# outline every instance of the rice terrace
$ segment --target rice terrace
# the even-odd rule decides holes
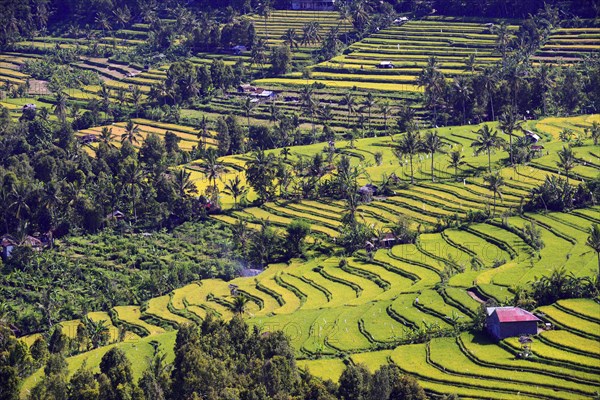
[[[0,3],[0,399],[218,400],[600,399],[600,9],[596,1],[318,0],[213,0],[171,1],[8,0]]]

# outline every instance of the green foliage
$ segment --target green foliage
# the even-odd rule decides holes
[[[274,75],[280,75],[288,73],[290,69],[292,57],[290,49],[288,46],[279,46],[274,48],[273,49],[271,55],[271,70]]]
[[[41,253],[31,253],[22,258],[16,253],[4,267],[6,272],[1,275],[2,289],[0,293],[4,301],[13,309],[19,311],[11,315],[11,322],[16,324],[22,332],[34,332],[48,328],[50,323],[82,317],[89,309],[102,310],[117,305],[126,305],[164,294],[172,289],[196,280],[211,277],[234,278],[238,273],[239,265],[235,258],[230,229],[222,225],[211,222],[206,224],[191,223],[185,224],[170,232],[156,232],[151,235],[122,235],[108,231],[97,235],[72,237],[64,241],[59,248]],[[49,341],[50,352],[67,352],[68,344],[63,334],[59,335],[60,329],[56,328]],[[87,333],[92,347],[103,343],[102,333],[90,327]],[[29,290],[26,285],[36,281],[38,291]],[[43,276],[38,273],[40,267],[45,269]],[[36,307],[37,303],[43,304],[44,308]],[[64,300],[67,296],[71,299],[68,303]],[[29,278],[21,279],[24,273]],[[60,287],[55,286],[60,281]]]
[[[310,234],[311,230],[310,225],[307,221],[303,220],[296,219],[289,224],[286,228],[286,244],[288,256],[292,258],[304,255],[305,241],[306,236]]]

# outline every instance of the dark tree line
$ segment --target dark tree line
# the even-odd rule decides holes
[[[48,341],[39,338],[30,349],[22,342],[17,340],[5,326],[0,326],[0,351],[5,357],[0,358],[0,391],[2,400],[18,400],[21,381],[38,367],[43,367],[43,377],[29,392],[27,399],[76,399],[141,400],[196,399],[217,400],[225,399],[254,400],[301,399],[308,400],[395,400],[406,399],[423,400],[427,398],[424,391],[414,378],[403,374],[395,365],[385,365],[372,374],[362,365],[349,365],[343,373],[338,384],[316,378],[309,371],[298,368],[290,341],[281,331],[263,332],[257,328],[250,329],[241,318],[237,317],[226,323],[209,317],[199,325],[188,325],[180,327],[174,348],[175,358],[172,363],[167,362],[165,354],[157,348],[141,378],[136,381],[133,376],[132,362],[121,348],[113,347],[105,353],[101,360],[97,374],[84,364],[70,377],[65,355],[67,337],[57,328]]]

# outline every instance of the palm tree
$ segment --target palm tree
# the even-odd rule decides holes
[[[118,8],[115,10],[113,12],[117,20],[117,21],[121,26],[121,28],[124,28],[127,23],[131,20],[131,13],[126,4],[123,8]]]
[[[443,98],[443,94],[445,83],[445,78],[439,67],[439,63],[436,58],[433,56],[428,59],[427,64],[420,73],[417,79],[417,85],[420,87],[424,87],[424,96],[425,102],[428,108],[432,109],[433,113],[433,123],[437,123],[437,110]]]
[[[469,55],[469,56],[465,61],[465,66],[467,70],[471,72],[475,72],[476,66],[476,55],[473,53]]]
[[[346,1],[338,1],[334,4],[339,14],[339,19],[338,28],[340,28],[342,24],[349,22],[351,20],[350,7],[349,3]],[[347,44],[349,43],[348,38],[348,28],[345,31],[345,39],[344,43]]]
[[[315,21],[310,21],[304,25],[302,29],[303,31],[303,35],[301,41],[302,45],[309,45],[318,43],[323,39],[320,33],[321,27],[319,23]]]
[[[497,49],[501,52],[502,62],[503,70],[506,66],[506,56],[508,45],[510,41],[510,34],[507,23],[504,21],[502,21],[501,24],[493,29],[494,32],[497,36],[496,41]]]
[[[505,185],[504,178],[498,173],[486,175],[483,180],[487,183],[489,190],[493,192],[493,212],[495,216],[496,202],[496,197],[500,197],[502,200],[502,193],[501,191],[503,186]]]
[[[541,61],[539,67],[537,71],[537,77],[542,90],[542,98],[543,114],[547,116],[547,93],[552,87],[554,83],[552,75],[552,67],[548,64]]]
[[[125,128],[125,132],[121,135],[121,142],[123,142],[127,141],[133,145],[134,144],[138,144],[141,137],[139,126],[134,124],[133,121],[129,120]]]
[[[424,138],[423,143],[423,149],[428,152],[431,156],[431,174],[432,182],[436,182],[435,181],[434,158],[435,152],[444,153],[444,148],[446,145],[439,136],[437,131],[433,132],[427,132]]]
[[[86,332],[89,339],[89,345],[88,350],[95,349],[99,347],[107,344],[110,338],[110,331],[108,326],[106,325],[107,321],[105,320],[101,320],[96,322],[92,320],[89,317],[85,316],[81,319]]]
[[[257,13],[264,18],[264,25],[266,36],[267,41],[269,38],[268,28],[267,21],[271,14],[272,10],[271,5],[269,0],[263,0],[258,4],[257,9]]]
[[[320,107],[319,106],[318,113],[320,118],[324,126],[326,124],[334,118],[333,111],[331,105],[327,104],[325,104]]]
[[[96,24],[102,29],[103,35],[104,37],[105,35],[105,31],[110,31],[112,27],[109,19],[107,15],[101,12],[99,12],[96,17],[95,20]]]
[[[471,91],[471,86],[468,78],[464,76],[457,76],[454,81],[454,88],[458,97],[461,101],[462,107],[462,120],[464,126],[466,123],[466,102],[470,99]]]
[[[368,23],[371,19],[373,10],[369,3],[366,1],[361,0],[357,1],[352,1],[350,11],[353,24],[355,28],[362,37],[368,25]]]
[[[224,187],[224,192],[228,195],[232,196],[234,199],[234,209],[236,209],[238,204],[237,200],[243,196],[248,190],[246,186],[242,184],[242,181],[238,175],[233,178],[228,180]]]
[[[269,120],[274,124],[279,120],[280,116],[280,110],[278,106],[275,102],[271,102],[271,104],[269,104]]]
[[[311,119],[313,137],[316,137],[316,130],[314,118],[314,115],[317,108],[317,104],[314,98],[314,93],[312,87],[308,86],[304,86],[300,94],[301,104],[302,102],[302,107],[309,115]]]
[[[99,138],[100,142],[110,147],[114,146],[112,142],[114,138],[112,128],[107,127],[103,127],[100,134]]]
[[[251,114],[255,107],[256,107],[256,103],[252,102],[252,100],[248,97],[246,97],[241,103],[241,108],[243,111],[247,119],[247,123],[248,137],[250,134],[250,120]]]
[[[101,101],[102,109],[107,117],[110,113],[111,97],[111,89],[105,84],[101,84],[100,91],[99,89],[98,94],[101,98]]]
[[[143,186],[145,177],[145,172],[137,162],[133,162],[127,164],[124,170],[124,174],[123,178],[126,188],[128,189],[131,196],[132,208],[134,215],[134,217],[137,221],[136,199],[139,193],[140,188]]]
[[[372,93],[370,92],[369,92],[363,104],[368,110],[368,123],[369,131],[371,131],[371,108],[375,105],[375,101]]]
[[[200,120],[199,127],[199,129],[197,133],[197,137],[199,140],[202,149],[205,149],[206,145],[206,141],[209,135],[208,132],[208,121],[205,115],[204,114]]]
[[[484,125],[482,128],[474,132],[478,134],[477,138],[471,143],[471,147],[475,147],[475,155],[478,155],[483,152],[487,152],[488,158],[488,169],[491,174],[491,153],[493,149],[503,148],[505,141],[498,136],[498,132],[496,130],[492,130],[488,125]]]
[[[347,110],[347,127],[349,130],[350,126],[350,119],[352,114],[355,113],[355,99],[352,93],[348,92],[343,95],[343,96],[340,103],[341,105],[345,105]]]
[[[243,315],[246,309],[247,304],[249,301],[247,297],[243,295],[238,295],[234,297],[231,308],[233,313],[237,315]]]
[[[136,119],[138,116],[139,110],[139,106],[141,102],[142,98],[142,93],[138,85],[133,85],[131,89],[131,96],[132,102],[136,111]]]
[[[297,34],[295,29],[291,28],[289,28],[284,35],[281,36],[281,38],[284,42],[286,44],[290,47],[291,50],[296,49],[298,49],[299,45],[299,38]]]
[[[416,130],[408,130],[406,134],[402,136],[399,142],[393,151],[397,158],[400,160],[406,155],[410,156],[409,157],[410,165],[410,170],[411,184],[415,183],[414,182],[413,157],[423,151],[423,144],[422,140],[420,136],[420,132]]]
[[[193,193],[197,193],[197,187],[191,179],[191,174],[184,169],[180,168],[175,172],[173,182],[174,187],[179,197],[180,198],[184,198]]]
[[[494,95],[494,91],[497,83],[498,82],[498,78],[494,70],[490,68],[485,68],[481,76],[482,82],[488,96],[490,104],[492,121],[495,121],[494,104],[493,99]]]
[[[55,94],[55,100],[54,115],[64,124],[66,121],[68,109],[67,104],[67,97],[64,92],[60,91]]]
[[[14,210],[16,219],[20,221],[23,217],[24,212],[30,213],[30,208],[28,202],[29,197],[30,193],[30,188],[24,181],[20,180],[15,184],[14,184],[10,193],[10,203],[7,208]]]
[[[203,172],[210,182],[212,182],[213,192],[215,196],[218,191],[217,184],[216,182],[224,171],[225,169],[223,164],[218,160],[218,156],[216,151],[212,148],[207,151],[207,154],[205,159],[200,166]]]
[[[566,182],[569,183],[569,173],[576,165],[576,160],[574,152],[570,146],[566,147],[562,146],[564,147],[558,152],[559,160],[557,163],[557,166],[565,171],[566,178]]]
[[[392,111],[391,105],[390,105],[389,101],[385,100],[387,101],[382,102],[378,105],[380,113],[383,115],[384,123],[384,132],[386,136],[388,132],[387,126],[387,122],[389,115]]]
[[[281,149],[280,154],[284,157],[284,161],[287,161],[288,158],[291,153],[291,151],[289,147],[285,147]]]
[[[600,138],[600,124],[596,122],[593,122],[591,128],[585,128],[584,130],[585,134],[590,136],[595,146],[598,145],[598,142]]]
[[[449,161],[448,166],[455,169],[455,178],[457,181],[458,177],[458,168],[466,163],[464,160],[465,157],[460,150],[455,150],[449,153]]]
[[[267,201],[271,195],[271,186],[275,171],[274,166],[274,154],[268,154],[261,150],[257,150],[251,154],[250,158],[246,164],[246,175],[247,181],[259,196],[260,201]]]
[[[513,132],[522,129],[523,121],[519,119],[519,118],[513,107],[509,105],[504,112],[500,117],[499,127],[503,132],[509,136],[509,146],[510,162],[511,166],[514,165],[513,156],[513,151],[512,142]]]
[[[593,249],[596,253],[598,258],[598,273],[600,276],[600,224],[593,224],[590,228],[590,234],[586,241],[586,245]]]
[[[265,41],[261,38],[258,39],[252,48],[251,52],[251,56],[252,64],[254,64],[262,67],[265,63],[267,46]]]

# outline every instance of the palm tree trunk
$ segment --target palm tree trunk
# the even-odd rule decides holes
[[[494,109],[493,96],[491,93],[492,92],[489,92],[490,100],[491,111],[492,117],[492,121],[496,120],[495,119]]]
[[[496,204],[496,191],[494,191],[493,194],[493,216],[495,216]]]
[[[546,91],[544,90],[542,94],[543,111],[544,115],[547,115],[547,106]]]
[[[434,167],[434,152],[432,152],[431,155],[431,172],[432,182],[435,182]]]
[[[250,113],[247,113],[247,124],[248,134],[248,138],[250,135]]]
[[[488,149],[488,169],[491,174],[491,149]]]
[[[512,131],[509,135],[509,143],[510,161],[512,167],[514,164],[513,159],[513,155],[512,138]]]
[[[410,166],[411,180],[411,184],[414,184],[414,180],[413,163],[413,157],[411,153],[410,158]]]

